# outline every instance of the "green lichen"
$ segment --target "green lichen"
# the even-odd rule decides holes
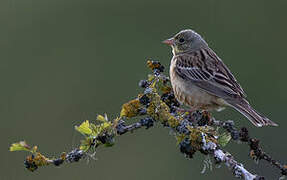
[[[184,119],[184,113],[180,113],[172,114],[170,111],[170,100],[168,104],[161,99],[163,94],[171,93],[171,86],[166,76],[159,74],[163,71],[163,67],[159,62],[151,61],[147,62],[149,68],[155,72],[149,75],[147,81],[148,85],[143,93],[139,93],[136,98],[122,105],[122,108],[120,112],[120,117],[110,120],[108,119],[107,115],[98,115],[96,121],[94,122],[86,120],[78,126],[75,126],[75,130],[82,134],[84,136],[79,145],[77,152],[81,151],[84,153],[93,152],[95,148],[101,145],[108,146],[108,147],[113,145],[115,141],[115,137],[118,136],[117,131],[117,127],[122,120],[127,120],[133,117],[142,116],[139,111],[146,108],[146,112],[145,116],[149,116],[154,120],[163,124],[171,128],[176,132],[176,129]],[[9,151],[27,151],[33,154],[26,158],[26,167],[31,171],[35,171],[38,167],[53,164],[57,165],[66,160],[66,153],[62,153],[61,157],[55,163],[55,159],[49,159],[37,151],[37,145],[31,148],[23,141],[12,144]],[[177,133],[175,133],[178,144],[188,137],[192,146],[192,153],[201,149],[203,145],[203,134],[206,142],[211,141],[217,143],[215,136],[216,132],[214,129],[208,126],[188,126],[189,135]],[[144,102],[140,102],[144,95],[146,98]],[[208,115],[203,115],[204,118],[209,118]],[[74,161],[78,161],[77,157]]]
[[[123,117],[127,117],[129,118],[134,117],[138,115],[139,109],[141,106],[141,105],[138,99],[133,99],[135,100],[132,100],[122,105],[122,109],[120,113],[120,116]]]

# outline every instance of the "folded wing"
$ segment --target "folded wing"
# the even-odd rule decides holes
[[[176,56],[176,73],[182,78],[192,83],[206,91],[216,96],[220,97],[224,99],[236,99],[240,100],[246,96],[243,90],[230,71],[226,66],[211,49],[201,49],[194,52],[181,54]]]

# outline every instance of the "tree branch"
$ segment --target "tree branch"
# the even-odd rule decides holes
[[[74,128],[85,137],[80,143],[79,147],[68,153],[63,152],[59,158],[53,159],[47,158],[39,152],[37,146],[31,147],[24,141],[12,144],[9,151],[27,151],[32,154],[27,156],[24,164],[27,169],[34,172],[38,167],[52,165],[58,166],[64,163],[78,162],[82,158],[95,156],[96,149],[100,146],[111,147],[115,142],[115,138],[126,133],[134,131],[139,128],[144,127],[148,128],[152,127],[155,122],[158,122],[165,126],[173,130],[175,136],[181,152],[188,158],[192,158],[194,153],[198,151],[205,155],[210,155],[214,157],[214,164],[223,163],[232,170],[233,176],[247,180],[262,180],[264,177],[251,173],[235,160],[231,154],[221,149],[232,139],[238,141],[247,142],[250,147],[250,156],[257,160],[264,159],[277,168],[281,170],[281,175],[286,177],[286,166],[274,160],[259,147],[259,140],[250,137],[246,128],[242,128],[238,131],[235,127],[233,121],[222,122],[215,119],[208,112],[178,112],[179,104],[175,98],[169,82],[169,78],[162,74],[164,67],[158,62],[148,61],[148,66],[154,73],[149,75],[147,80],[141,80],[139,86],[145,89],[142,93],[138,94],[137,98],[123,104],[119,117],[109,121],[107,116],[98,115],[96,122],[85,121],[81,125]],[[129,125],[125,123],[132,117],[143,117],[140,121]],[[226,132],[220,133],[217,127],[221,127]]]

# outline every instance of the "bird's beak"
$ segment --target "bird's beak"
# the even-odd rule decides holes
[[[174,40],[175,39],[172,38],[162,41],[162,43],[166,44],[171,46],[172,45],[174,44]]]

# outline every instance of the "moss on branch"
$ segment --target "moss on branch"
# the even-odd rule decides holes
[[[143,92],[138,94],[136,98],[122,105],[119,117],[110,120],[107,115],[98,115],[96,120],[93,123],[88,120],[82,122],[79,126],[75,126],[75,130],[82,134],[83,138],[80,143],[78,148],[74,149],[68,153],[62,152],[59,158],[48,158],[38,151],[37,146],[31,147],[24,141],[12,144],[9,151],[27,151],[31,154],[26,157],[24,165],[29,171],[34,171],[40,167],[50,165],[58,166],[64,163],[69,163],[76,162],[85,157],[92,156],[98,147],[103,146],[108,147],[113,146],[117,137],[128,132],[134,131],[139,128],[144,127],[147,129],[153,126],[154,123],[157,122],[173,130],[178,145],[181,152],[188,158],[192,158],[195,152],[200,152],[205,155],[210,155],[214,157],[215,163],[219,163],[224,162],[231,170],[235,177],[239,177],[247,180],[256,179],[265,179],[262,177],[251,173],[247,170],[228,153],[221,149],[232,139],[236,141],[248,142],[250,146],[250,156],[254,159],[258,160],[263,159],[281,170],[281,175],[286,176],[287,171],[285,166],[274,160],[259,147],[259,141],[254,138],[250,138],[246,128],[236,129],[232,120],[224,122],[216,120],[207,112],[186,112],[178,111],[179,107],[179,103],[175,98],[168,77],[163,74],[164,68],[159,62],[153,61],[148,61],[147,66],[151,69],[153,73],[148,75],[147,80],[141,80],[139,86],[143,88]],[[130,118],[141,117],[140,121],[132,124],[126,125]],[[224,132],[219,131],[219,126]]]

